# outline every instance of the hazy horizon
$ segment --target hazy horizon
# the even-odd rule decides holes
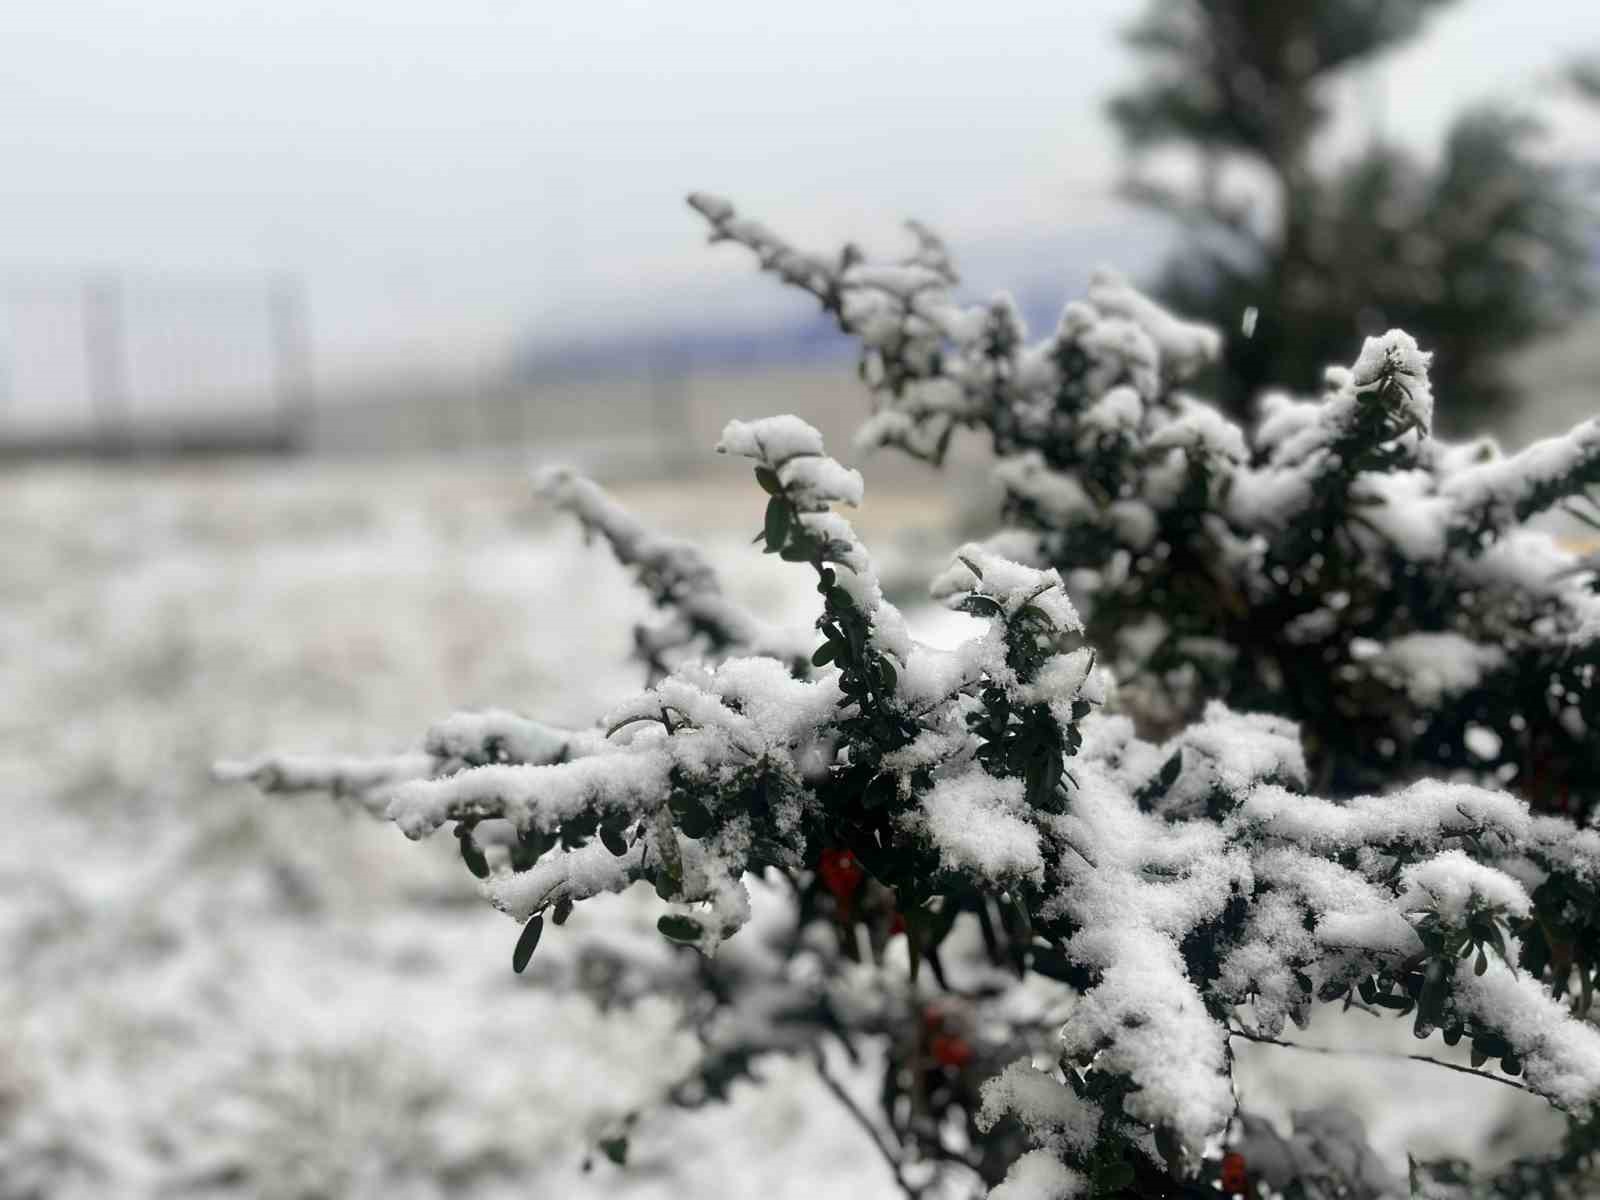
[[[308,291],[319,374],[336,377],[382,367],[460,366],[497,360],[515,341],[705,314],[785,311],[737,253],[709,253],[682,196],[693,187],[720,191],[803,242],[828,246],[847,236],[884,244],[909,214],[938,226],[971,263],[978,292],[1006,283],[996,275],[1040,247],[1071,245],[1132,268],[1153,227],[1116,198],[1119,150],[1102,105],[1133,67],[1116,34],[1140,8],[1139,0],[983,5],[936,0],[907,11],[827,0],[781,8],[730,3],[537,5],[498,0],[243,4],[169,0],[135,6],[103,0],[60,0],[0,17],[7,64],[0,76],[0,146],[8,160],[8,219],[0,225],[0,268],[64,281],[105,266],[169,278],[298,276]],[[1524,94],[1584,44],[1600,43],[1600,17],[1581,0],[1518,5],[1469,0],[1431,19],[1421,37],[1344,84],[1334,150],[1375,131],[1425,151],[1462,104],[1491,94]]]

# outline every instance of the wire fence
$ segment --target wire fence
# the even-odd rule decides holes
[[[845,362],[731,362],[672,347],[606,355],[580,369],[503,365],[475,371],[396,369],[366,382],[314,389],[306,294],[291,278],[197,280],[102,271],[73,274],[0,270],[0,458],[290,452],[335,455],[513,454],[526,459],[569,462],[607,477],[693,475],[718,465],[712,449],[726,420],[795,411],[820,428],[837,454],[849,455],[850,437],[869,405]]]
[[[311,354],[304,291],[295,278],[187,279],[108,271],[78,272],[0,271],[0,449],[27,454],[55,450],[128,451],[172,445],[291,449],[303,441],[311,413]]]

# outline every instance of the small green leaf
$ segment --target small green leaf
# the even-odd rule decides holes
[[[973,574],[980,582],[983,578],[983,572],[979,566],[969,558],[963,555],[957,555],[957,557]]]
[[[1475,1054],[1480,1053],[1486,1057],[1500,1057],[1511,1053],[1511,1047],[1505,1039],[1497,1034],[1485,1033],[1474,1038],[1473,1047]]]
[[[1510,964],[1512,960],[1498,922],[1491,921],[1489,928],[1493,938],[1495,948],[1504,963]]]
[[[776,496],[782,493],[783,489],[781,481],[775,470],[765,466],[756,466],[755,471],[755,477],[762,489],[770,495]]]
[[[1043,775],[1041,783],[1041,803],[1048,801],[1054,794],[1056,789],[1060,782],[1063,770],[1063,764],[1061,756],[1051,747],[1045,752]]]
[[[711,813],[701,802],[687,792],[682,790],[673,792],[669,797],[668,805],[677,823],[677,827],[684,835],[697,840],[704,837],[713,827],[714,823]]]
[[[599,830],[599,838],[606,849],[614,856],[621,857],[628,853],[629,848],[624,835],[624,831],[614,826],[602,825]]]
[[[1094,1182],[1099,1190],[1110,1193],[1114,1193],[1130,1186],[1134,1180],[1135,1173],[1132,1167],[1123,1160],[1104,1161],[1095,1173]]]
[[[515,947],[513,955],[513,968],[516,973],[522,973],[530,960],[539,942],[544,926],[544,918],[541,912],[532,916],[524,927]]]
[[[768,552],[777,552],[783,547],[790,527],[790,506],[782,496],[772,496],[765,511],[764,532]]]
[[[625,1165],[628,1149],[628,1138],[623,1134],[600,1139],[597,1147],[612,1163],[618,1166]]]
[[[1183,1159],[1183,1144],[1170,1126],[1163,1124],[1157,1126],[1155,1132],[1155,1145],[1171,1172],[1176,1176],[1181,1170]]]
[[[1423,986],[1419,996],[1418,1011],[1419,1026],[1423,1021],[1432,1026],[1442,1020],[1446,989],[1445,980],[1446,965],[1442,959],[1435,958],[1430,961],[1425,973]]]
[[[664,900],[670,900],[676,895],[682,883],[683,871],[678,835],[670,808],[664,806],[657,810],[655,818],[655,847],[660,860],[655,876],[655,888],[658,896]]]
[[[486,858],[476,845],[470,833],[459,838],[459,849],[463,860],[473,875],[480,879],[487,878],[490,872]]]
[[[563,897],[554,907],[552,918],[555,925],[563,926],[574,910],[574,901],[569,897]]]
[[[1033,624],[1043,629],[1050,629],[1054,627],[1054,623],[1051,617],[1045,611],[1035,604],[1026,604],[1017,614],[1013,620],[1019,623],[1028,623]]]
[[[836,645],[831,641],[826,641],[815,650],[811,658],[812,666],[821,667],[834,660]]]
[[[703,930],[700,923],[693,918],[682,914],[664,914],[658,919],[657,926],[659,932],[670,941],[685,944],[695,943],[701,938]]]
[[[1169,789],[1176,781],[1182,769],[1182,750],[1180,747],[1163,765],[1160,772],[1160,784],[1163,789]]]

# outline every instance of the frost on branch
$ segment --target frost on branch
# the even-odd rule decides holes
[[[637,652],[655,677],[666,673],[675,657],[695,650],[716,655],[742,651],[804,661],[803,637],[769,626],[726,598],[713,568],[693,544],[651,532],[593,482],[567,468],[558,467],[541,470],[535,478],[535,491],[552,505],[575,515],[586,532],[604,537],[620,564],[634,568],[639,582],[657,606],[668,611],[668,620],[655,629],[641,625],[634,630]]]
[[[380,815],[387,807],[387,788],[396,782],[428,776],[436,767],[436,758],[426,753],[406,753],[390,756],[368,757],[304,754],[265,754],[249,760],[218,762],[212,772],[219,781],[249,781],[268,793],[325,792],[337,797],[348,797]]]
[[[1600,555],[1582,556],[1524,522],[1558,507],[1600,532],[1600,418],[1508,456],[1487,439],[1458,445],[1434,439],[1429,354],[1399,329],[1365,340],[1350,366],[1330,368],[1320,397],[1260,396],[1257,422],[1245,429],[1181,387],[1218,354],[1215,333],[1173,317],[1118,278],[1102,272],[1045,337],[1032,339],[1008,297],[970,305],[957,299],[947,253],[922,230],[912,257],[877,268],[852,247],[837,259],[800,252],[723,201],[694,200],[718,240],[744,245],[785,282],[806,289],[860,346],[860,370],[875,399],[859,439],[939,463],[957,427],[976,428],[991,439],[1013,548],[1026,531],[1033,563],[1055,566],[1071,586],[1091,640],[1117,672],[1122,703],[1145,732],[1162,737],[1199,716],[1207,700],[1222,699],[1236,711],[1282,714],[1302,727],[1317,787],[1343,796],[1432,772],[1460,772],[1516,790],[1538,809],[1583,817],[1599,807]]]
[[[919,645],[881,589],[868,551],[833,505],[860,501],[861,478],[825,456],[817,433],[792,416],[727,426],[719,448],[751,460],[766,502],[758,541],[814,583],[819,611],[806,662],[755,652],[748,617],[724,612],[708,571],[687,547],[647,536],[597,489],[567,475],[550,491],[602,534],[670,611],[703,613],[729,636],[673,642],[680,660],[588,731],[560,732],[505,713],[456,715],[424,739],[426,769],[381,781],[389,819],[413,839],[451,825],[488,901],[526,925],[513,959],[520,969],[546,930],[590,897],[647,882],[661,899],[660,934],[709,956],[734,1034],[709,1034],[697,1078],[724,1082],[758,1053],[812,1054],[825,1074],[822,1037],[889,1045],[881,1146],[903,1183],[913,1168],[966,1169],[1004,1197],[1162,1191],[1172,1178],[1216,1178],[1207,1150],[1236,1116],[1230,1041],[1307,1023],[1317,1002],[1350,1002],[1411,1017],[1417,1035],[1470,1044],[1475,1061],[1581,1117],[1600,1099],[1600,1032],[1577,1016],[1594,986],[1600,905],[1600,833],[1530,813],[1523,799],[1469,783],[1422,780],[1392,794],[1330,800],[1306,794],[1309,767],[1291,722],[1210,702],[1199,719],[1163,741],[1141,737],[1130,717],[1102,710],[1112,694],[1060,573],[971,544],[933,582],[934,596],[975,618],[975,633],[952,651]],[[788,957],[831,942],[819,973],[787,970],[783,954],[748,972],[735,965],[762,881],[781,877],[798,896]],[[1310,420],[1292,462],[1309,462],[1363,421],[1364,386],[1343,379],[1344,415]],[[1173,452],[1238,465],[1226,432],[1197,410]],[[1068,1002],[1048,1021],[1029,1000],[1040,988]],[[1396,416],[1392,435],[1417,452],[1417,426]],[[935,1109],[965,1122],[966,1138],[951,1140]],[[270,785],[290,775],[244,771]],[[877,970],[859,967],[865,938]],[[904,959],[885,953],[902,936]]]

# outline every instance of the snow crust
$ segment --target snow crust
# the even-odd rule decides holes
[[[1091,1194],[1089,1181],[1085,1176],[1062,1163],[1049,1151],[1035,1150],[1024,1154],[1010,1168],[1004,1181],[988,1193],[991,1200],[1071,1200]]]
[[[1431,708],[1446,699],[1477,687],[1486,674],[1502,667],[1508,659],[1502,647],[1479,643],[1453,632],[1423,633],[1419,632],[1393,639],[1368,663],[1374,671],[1405,690],[1415,702]]]
[[[1177,378],[1185,378],[1215,361],[1221,352],[1221,334],[1211,326],[1181,320],[1132,287],[1123,276],[1107,268],[1100,268],[1091,279],[1088,291],[1089,302],[1111,316],[1125,318],[1135,323],[1153,342],[1165,368]]]
[[[996,880],[1025,875],[1042,882],[1043,870],[1038,830],[1024,818],[1022,780],[1014,778],[996,779],[977,767],[958,775],[941,779],[921,799],[921,813],[907,819],[907,826],[924,831],[938,850],[946,869],[971,871]]]
[[[1433,399],[1427,370],[1433,355],[1420,350],[1414,339],[1402,330],[1392,329],[1381,336],[1367,338],[1351,370],[1351,382],[1359,394],[1386,385],[1396,388],[1402,394],[1401,409],[1415,425],[1425,431],[1432,427]]]
[[[716,448],[719,453],[754,458],[777,465],[802,456],[822,456],[823,442],[820,432],[792,413],[751,421],[731,420],[725,427]]]

